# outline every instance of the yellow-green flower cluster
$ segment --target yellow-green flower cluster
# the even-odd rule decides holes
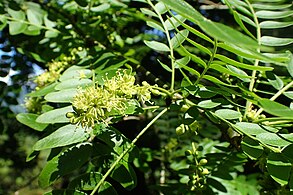
[[[58,80],[61,75],[62,72],[67,68],[75,61],[77,57],[77,53],[83,49],[81,48],[74,49],[76,48],[74,48],[71,52],[69,56],[64,56],[58,61],[53,61],[47,64],[48,68],[49,69],[40,75],[35,79],[35,83],[37,84],[37,88],[35,89],[37,90],[42,87],[54,82],[54,81]]]
[[[40,114],[42,110],[42,100],[43,102],[42,98],[36,97],[29,97],[25,99],[25,103],[24,105],[28,112],[31,113]]]
[[[104,85],[100,86],[91,86],[79,91],[77,95],[75,96],[72,104],[75,112],[73,113],[67,113],[67,117],[70,118],[70,122],[76,124],[81,125],[84,127],[93,127],[97,123],[102,122],[106,124],[108,123],[112,116],[118,115],[120,116],[124,116],[127,114],[125,112],[127,108],[127,102],[132,99],[137,98],[142,102],[149,101],[151,97],[151,91],[152,86],[145,82],[143,86],[137,85],[135,83],[135,77],[125,70],[118,70],[115,76],[109,79],[110,78],[104,78]]]

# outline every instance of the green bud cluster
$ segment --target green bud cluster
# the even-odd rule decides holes
[[[192,158],[189,158],[190,164],[189,169],[191,173],[189,176],[189,180],[188,184],[192,192],[193,191],[200,191],[204,189],[205,189],[207,176],[210,174],[210,171],[205,167],[208,162],[207,159],[203,158],[197,159],[199,158],[198,156],[199,152],[198,152],[196,147],[194,143],[192,144],[193,148],[194,149],[185,151],[185,155],[188,157],[190,157]]]
[[[182,124],[181,124],[177,127],[176,128],[176,133],[179,137],[180,136],[188,132],[193,134],[197,134],[197,129],[198,131],[199,127],[198,121],[195,120],[195,121],[188,125]]]
[[[107,124],[110,122],[112,116],[124,116],[127,114],[125,112],[127,108],[127,102],[132,99],[137,99],[144,103],[145,102],[151,100],[151,94],[150,89],[153,87],[144,81],[142,86],[135,84],[135,77],[129,73],[125,70],[118,70],[115,76],[111,78],[104,78],[104,85],[100,86],[91,86],[84,89],[80,89],[78,93],[74,98],[72,105],[75,112],[71,113],[67,113],[67,117],[70,118],[71,123],[80,125],[84,127],[93,127],[97,123],[101,122]]]
[[[266,115],[263,114],[257,115],[257,110],[253,109],[251,109],[247,114],[246,118],[247,118],[248,121],[252,121],[266,118]]]

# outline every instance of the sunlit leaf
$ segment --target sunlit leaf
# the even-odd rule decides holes
[[[260,105],[264,110],[270,114],[271,114],[275,116],[288,117],[293,118],[293,110],[288,107],[284,105],[268,99],[260,99],[259,101]]]
[[[8,22],[9,24],[9,33],[12,35],[16,35],[22,33],[26,30],[27,26],[27,24],[20,22],[10,21],[12,22]]]
[[[168,30],[172,30],[176,28],[183,22],[186,20],[185,18],[179,15],[176,15],[176,16],[169,18],[165,21],[165,25]],[[180,21],[182,22],[179,22]]]
[[[262,45],[273,46],[283,46],[288,45],[293,43],[293,38],[280,38],[268,36],[262,36],[261,39],[261,43]]]
[[[145,44],[149,47],[154,50],[161,51],[170,51],[170,49],[166,44],[156,41],[144,41]]]
[[[293,134],[284,134],[266,133],[261,133],[256,135],[256,138],[262,142],[263,143],[274,146],[278,147],[287,146],[293,143]]]
[[[293,24],[292,20],[291,22],[286,22],[270,21],[264,21],[259,24],[262,29],[272,29],[281,28],[288,27],[293,25]]]
[[[290,59],[288,63],[287,69],[292,78],[293,78],[293,56],[291,52],[290,54]]]
[[[49,101],[47,102],[64,103],[71,103],[73,101],[74,97],[77,93],[77,89],[66,89],[56,92],[52,92],[48,94],[45,96],[45,100]]]
[[[71,112],[73,112],[73,110],[72,106],[69,106],[61,108],[52,110],[44,113],[39,116],[36,120],[37,122],[42,123],[50,124],[57,123],[64,123],[69,122],[69,120],[66,116],[66,113]]]
[[[189,31],[185,29],[186,30],[183,30],[175,34],[175,36],[171,39],[171,43],[173,47],[173,49],[176,49],[181,44],[185,41],[185,37],[187,37],[189,32]]]
[[[276,19],[283,18],[293,15],[293,11],[289,10],[285,11],[269,11],[261,10],[256,12],[256,16],[263,19]]]
[[[292,6],[291,4],[269,4],[259,3],[255,3],[251,5],[255,8],[265,10],[263,9],[270,10],[275,10],[288,8]],[[271,2],[273,1],[269,1],[267,2]]]
[[[273,128],[273,127],[261,125],[253,123],[245,122],[239,122],[235,124],[235,127],[237,127],[237,129],[246,134],[252,135],[256,135],[262,133],[274,133],[278,132],[278,129]]]
[[[28,94],[28,96],[33,97],[39,97],[44,96],[51,92],[55,91],[55,88],[58,83],[54,83],[52,84],[51,84],[47,86],[40,89],[41,90],[34,91]]]
[[[232,119],[238,119],[243,115],[239,112],[234,110],[228,109],[218,109],[220,110],[216,110],[215,113],[217,116],[222,118],[231,120]]]
[[[146,24],[151,27],[155,29],[157,29],[163,32],[164,32],[164,29],[160,23],[152,21],[147,21]]]
[[[39,150],[49,149],[68,145],[81,142],[86,140],[88,138],[88,134],[85,129],[80,126],[72,125],[71,124],[61,127],[49,135],[37,141],[33,148],[38,151]]]
[[[19,113],[16,117],[17,120],[22,123],[38,131],[43,131],[48,125],[49,124],[40,123],[36,122],[36,120],[39,115],[31,113]]]
[[[283,82],[278,76],[271,72],[266,72],[266,75],[269,82],[275,89],[279,90],[283,88],[284,84]]]

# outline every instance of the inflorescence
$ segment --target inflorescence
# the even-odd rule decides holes
[[[135,84],[135,78],[129,71],[125,70],[118,70],[115,76],[111,78],[104,78],[104,84],[100,86],[90,86],[84,89],[79,89],[78,94],[74,98],[72,105],[75,112],[71,112],[67,113],[67,117],[70,118],[70,122],[74,124],[80,125],[86,128],[93,127],[97,123],[103,123],[108,124],[112,116],[125,116],[127,107],[130,100],[137,99],[142,102],[150,101],[151,97],[152,86],[145,82],[142,83],[142,86]]]

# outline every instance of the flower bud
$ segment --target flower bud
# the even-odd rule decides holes
[[[202,173],[202,175],[208,175],[210,173],[208,169],[207,168],[203,168]]]
[[[185,133],[185,129],[184,124],[182,124],[176,128],[176,134],[179,136],[184,134]]]
[[[207,159],[201,159],[199,163],[199,165],[203,165],[207,164],[208,160],[207,162]]]
[[[66,115],[67,118],[71,118],[75,116],[75,113],[73,112],[67,112]]]
[[[186,156],[189,156],[193,154],[191,150],[186,150],[185,153]]]

